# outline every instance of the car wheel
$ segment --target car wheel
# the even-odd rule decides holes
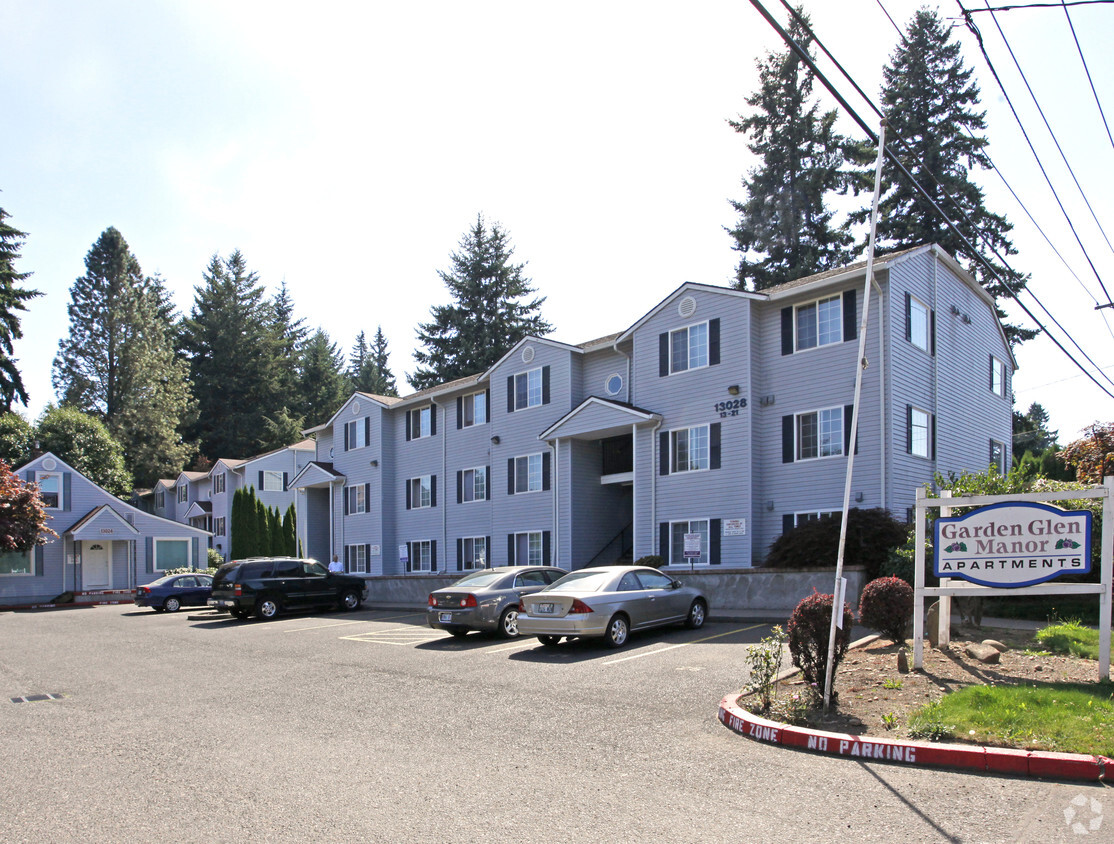
[[[689,629],[700,629],[706,621],[707,609],[706,603],[701,599],[695,599],[692,604],[685,622],[685,626]]]
[[[458,638],[462,638],[468,635],[470,631],[466,629],[457,628],[453,628],[448,631],[453,636]]]
[[[340,597],[340,606],[342,610],[351,611],[358,609],[362,602],[360,595],[354,590],[348,590]]]
[[[621,648],[626,642],[629,635],[629,623],[626,617],[622,615],[615,615],[609,622],[604,636],[606,644],[612,648]]]
[[[518,616],[518,610],[514,605],[504,610],[500,617],[498,627],[498,633],[501,638],[509,639],[518,637],[519,633],[517,624]]]
[[[239,620],[244,620],[250,617],[250,611],[245,610],[234,609],[230,611],[233,617]]]
[[[561,640],[561,636],[545,635],[541,635],[537,637],[542,646],[553,647],[558,645]]]
[[[168,612],[177,612],[181,606],[179,599],[174,597],[169,597],[165,599],[163,608]]]
[[[269,597],[259,598],[256,604],[255,613],[258,617],[265,619],[271,619],[278,615],[280,609],[280,605],[277,598]]]

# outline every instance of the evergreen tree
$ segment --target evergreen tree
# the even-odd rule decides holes
[[[286,556],[297,556],[296,519],[296,510],[293,502],[287,509],[282,520],[282,527],[284,546],[284,552]]]
[[[884,161],[882,178],[885,190],[880,200],[877,242],[882,249],[903,249],[935,242],[965,263],[970,273],[997,299],[1024,288],[1027,278],[1010,272],[993,258],[992,249],[1007,257],[1016,253],[1009,236],[1012,226],[1005,218],[986,209],[983,191],[969,178],[972,168],[988,169],[985,111],[979,109],[980,89],[960,56],[960,45],[934,11],[923,7],[915,14],[884,72],[881,103],[888,122],[887,142],[919,184],[956,225],[960,232],[995,268],[1002,285],[970,253],[960,237],[941,218],[929,200],[923,197],[890,160]],[[1005,324],[1007,336],[1015,344],[1031,338],[1036,331]],[[850,217],[855,223],[869,220],[870,208],[865,208]],[[873,168],[859,175],[873,184]]]
[[[13,341],[23,337],[19,311],[26,311],[26,302],[41,295],[41,291],[32,290],[19,285],[32,275],[28,272],[15,272],[15,262],[20,256],[20,250],[27,235],[4,222],[10,216],[0,207],[0,412],[9,412],[14,402],[18,402],[26,406],[29,398],[20,373],[12,356],[14,352]]]
[[[271,545],[271,535],[266,506],[255,494],[253,488],[252,495],[255,510],[256,528],[256,546],[252,556],[273,556]]]
[[[512,264],[513,251],[508,235],[497,223],[487,225],[482,215],[478,215],[476,222],[460,241],[460,251],[450,254],[451,269],[437,272],[453,296],[454,304],[431,307],[432,321],[418,325],[418,339],[425,348],[414,351],[419,366],[407,381],[417,390],[483,371],[500,359],[512,346],[526,336],[544,336],[554,329],[539,313],[545,297],[524,300],[535,291],[523,273],[526,264]]]
[[[825,196],[848,186],[849,174],[845,167],[844,150],[850,142],[835,131],[836,111],[821,112],[817,101],[810,102],[815,77],[791,48],[768,55],[757,63],[760,88],[745,101],[755,111],[729,124],[738,132],[748,136],[748,148],[761,162],[744,181],[747,199],[731,203],[740,216],[737,226],[730,231],[740,256],[737,272],[738,288],[760,290],[848,263],[851,258],[852,237],[845,227],[833,225],[833,213],[826,208]],[[810,33],[795,18],[789,32],[813,56]]]
[[[277,508],[267,508],[271,553],[274,556],[293,556],[287,553],[285,539],[282,526],[282,517]]]
[[[302,395],[303,351],[309,332],[302,318],[295,318],[292,298],[284,280],[271,302],[271,328],[275,345],[275,391],[283,402],[281,410],[272,417],[272,425],[269,431],[269,442],[286,445],[299,438],[304,419],[299,415]],[[286,439],[290,428],[285,422],[290,422],[298,430],[293,439]]]
[[[302,351],[303,367],[301,374],[300,393],[302,397],[302,404],[298,409],[302,417],[315,423],[327,420],[336,411],[349,395],[349,384],[344,372],[343,354],[322,329],[318,329],[305,344]]]
[[[368,346],[365,333],[361,331],[351,352],[348,374],[352,390],[384,396],[398,396],[395,378],[389,367],[387,341],[379,325],[372,346]]]
[[[0,460],[6,461],[11,467],[20,467],[31,459],[35,435],[32,425],[21,415],[14,412],[8,412],[0,415]]]
[[[284,410],[285,400],[279,393],[275,362],[276,354],[271,305],[264,299],[264,290],[256,274],[249,270],[242,254],[235,250],[226,261],[214,254],[203,276],[203,283],[196,288],[193,309],[184,324],[184,337],[199,414],[194,430],[199,440],[202,453],[212,458],[253,455],[289,443],[268,441],[264,419],[278,417]]]
[[[123,448],[112,436],[105,424],[95,416],[83,413],[74,407],[48,405],[37,423],[36,432],[42,451],[52,453],[110,493],[119,497],[127,496],[133,488],[132,479],[125,465]]]

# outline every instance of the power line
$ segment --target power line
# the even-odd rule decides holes
[[[937,202],[913,176],[888,146],[882,152],[898,168],[911,184],[933,207],[945,223],[964,244],[968,255],[978,262],[1000,283],[1026,315],[1037,325],[1071,362],[1077,366],[1101,390],[1114,400],[1114,395],[1091,374],[1079,362],[1048,330],[1026,305],[1018,297],[1000,276],[992,264],[981,254],[943,211]],[[878,136],[817,66],[807,51],[798,44],[762,4],[761,0],[749,0],[752,4],[784,41],[798,56],[860,128],[872,143],[877,146],[879,142]],[[997,256],[1016,278],[1021,276],[1003,259]],[[806,30],[815,38],[810,28]]]
[[[986,11],[990,12],[999,11],[1009,11],[1021,9],[1040,8],[1055,8],[1061,6],[1075,6],[1098,5],[1113,4],[1114,0],[1074,0],[1073,2],[1053,3],[1034,3],[1009,5],[971,11],[976,13]]]
[[[1066,2],[1062,2],[1062,4],[1067,21],[1074,40],[1098,109],[1112,147],[1114,147],[1114,135],[1111,134],[1111,130],[1102,107],[1080,44]]]

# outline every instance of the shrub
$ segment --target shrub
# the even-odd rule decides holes
[[[854,508],[848,511],[848,526],[844,556],[844,564],[865,566],[868,578],[876,577],[892,549],[906,545],[909,528],[908,524],[897,520],[884,508],[864,509]],[[765,561],[767,567],[795,568],[836,565],[842,516],[837,513],[806,522],[786,531],[772,545]]]
[[[225,561],[221,553],[211,548],[207,550],[207,565],[209,569],[215,569],[220,567]]]
[[[658,555],[646,555],[635,561],[635,565],[650,567],[660,569],[664,562],[664,559]]]
[[[778,624],[771,629],[771,635],[762,639],[758,645],[753,645],[748,649],[745,658],[750,670],[750,678],[747,685],[748,690],[757,694],[758,698],[759,713],[769,713],[776,690],[776,682],[781,669],[786,634]]]
[[[859,612],[859,620],[862,625],[879,631],[895,644],[902,644],[905,640],[905,632],[914,610],[914,590],[905,580],[893,576],[878,578],[867,583],[861,593]]]
[[[827,656],[834,596],[815,592],[797,605],[788,622],[788,642],[793,664],[801,669],[806,684],[816,684],[817,688],[823,689],[827,666]],[[833,682],[832,699],[836,697],[834,686],[835,673],[850,643],[854,618],[850,607],[845,603],[843,609],[843,628],[836,630],[835,647],[832,670]]]

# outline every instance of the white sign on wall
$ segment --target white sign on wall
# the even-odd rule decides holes
[[[372,556],[381,556],[381,546],[377,545],[370,545],[370,552]]]
[[[409,558],[408,547],[405,543],[398,546],[399,559],[400,563],[405,564],[409,563]]]
[[[736,519],[724,519],[722,523],[722,536],[735,536],[746,535],[746,518],[738,518]]]
[[[684,536],[684,548],[683,555],[685,559],[699,559],[701,552],[701,535],[698,533],[686,533]]]

